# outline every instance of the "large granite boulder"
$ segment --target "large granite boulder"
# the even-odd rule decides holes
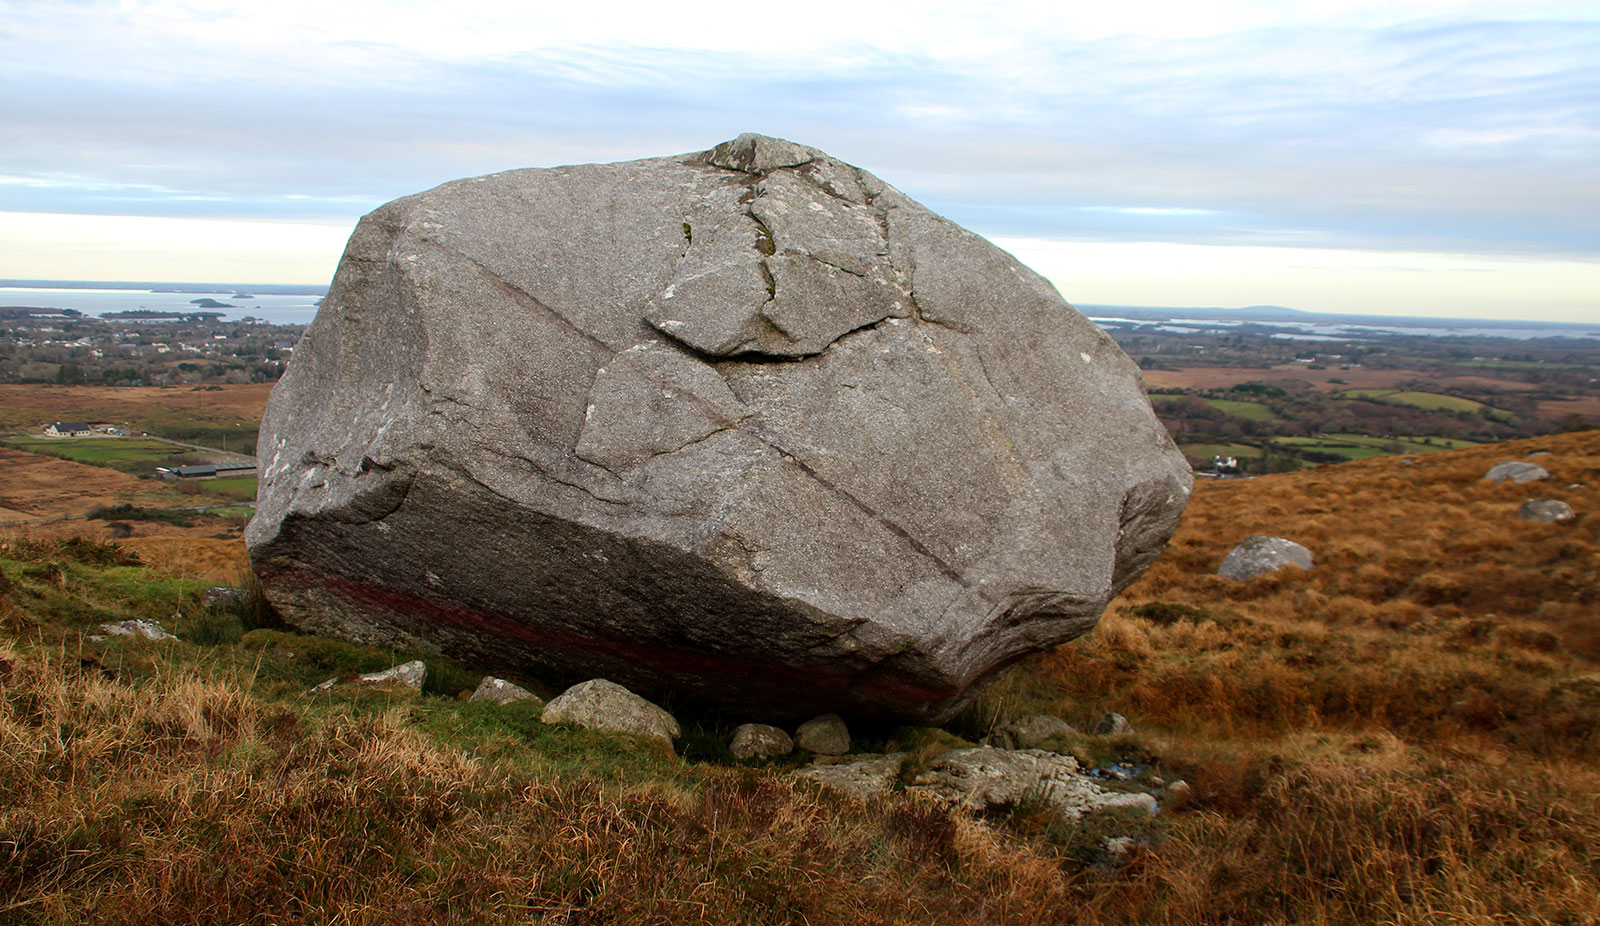
[[[707,152],[624,163],[515,171],[458,181],[390,203],[363,219],[352,235],[329,294],[270,400],[260,435],[260,499],[246,539],[268,600],[297,627],[376,644],[435,647],[463,660],[581,678],[605,674],[642,691],[730,705],[777,720],[833,711],[915,720],[948,718],[989,677],[1025,654],[1079,636],[1163,548],[1189,495],[1190,472],[1145,400],[1138,371],[1113,341],[1016,260],[865,172],[796,143],[744,135]]]

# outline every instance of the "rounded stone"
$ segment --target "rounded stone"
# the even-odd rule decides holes
[[[1264,535],[1256,535],[1248,538],[1236,546],[1226,557],[1218,570],[1218,575],[1234,581],[1243,582],[1292,564],[1305,572],[1313,567],[1313,557],[1309,550],[1301,544],[1283,538]]]
[[[1503,461],[1493,466],[1483,477],[1484,481],[1498,482],[1509,481],[1517,484],[1548,479],[1550,474],[1543,466],[1523,461]]]
[[[768,725],[751,723],[741,725],[735,729],[731,738],[729,749],[733,756],[740,759],[765,758],[787,755],[794,749],[794,743],[790,736],[780,728]]]
[[[634,734],[670,743],[681,735],[679,724],[670,713],[623,687],[604,679],[592,679],[569,688],[546,705],[540,719],[545,724],[566,723],[593,729]]]
[[[1516,513],[1519,519],[1543,523],[1556,523],[1570,521],[1575,518],[1575,512],[1568,503],[1560,500],[1544,498],[1528,499]]]
[[[836,714],[829,714],[814,718],[799,727],[793,739],[795,746],[818,755],[842,755],[848,753],[850,748],[850,736],[845,722]]]

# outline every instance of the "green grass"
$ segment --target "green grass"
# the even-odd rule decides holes
[[[189,451],[163,442],[137,438],[91,438],[61,439],[20,437],[7,439],[5,443],[13,448],[81,463],[106,467],[136,475],[151,474],[156,466],[165,465],[169,458]]]
[[[1479,446],[1477,442],[1456,438],[1428,437],[1416,435],[1392,437],[1376,437],[1365,435],[1333,433],[1325,437],[1351,443],[1385,448],[1389,445],[1399,444],[1403,452],[1412,453],[1425,453]]]
[[[1433,411],[1475,412],[1488,406],[1483,403],[1461,397],[1421,391],[1409,391],[1367,388],[1345,390],[1337,393],[1336,398],[1374,399],[1379,401]]]
[[[208,494],[220,496],[231,499],[253,501],[257,496],[258,476],[220,477],[202,482],[204,491]]]
[[[1279,418],[1265,403],[1239,400],[1206,398],[1206,402],[1221,411],[1242,418],[1259,421],[1275,420]]]
[[[1340,456],[1347,460],[1363,459],[1369,457],[1383,455],[1388,452],[1374,446],[1335,439],[1328,437],[1280,437],[1272,439],[1274,443],[1293,449],[1308,450]]]

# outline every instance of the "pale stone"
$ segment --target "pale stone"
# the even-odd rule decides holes
[[[1077,733],[1076,729],[1059,718],[1048,715],[1030,715],[997,726],[986,739],[988,745],[1010,749],[1027,749],[1036,748],[1052,737]]]
[[[1482,479],[1493,482],[1508,481],[1515,483],[1523,483],[1548,479],[1550,474],[1543,466],[1522,461],[1503,461],[1492,467]]]
[[[566,723],[593,729],[633,734],[669,743],[681,735],[679,724],[670,713],[623,687],[604,679],[594,679],[571,687],[544,706],[541,721],[547,724]]]
[[[150,640],[161,641],[179,639],[174,635],[166,630],[158,622],[141,619],[133,619],[99,625],[99,629],[110,635],[119,636],[135,636]]]
[[[769,724],[742,724],[735,729],[730,741],[730,751],[734,757],[740,759],[777,757],[789,754],[794,748],[793,740],[786,732]]]
[[[485,676],[469,698],[473,702],[485,701],[497,704],[503,704],[530,699],[538,700],[531,692],[519,686],[500,678]]]
[[[1519,519],[1545,523],[1556,523],[1569,521],[1575,519],[1575,512],[1567,502],[1554,499],[1541,498],[1527,500],[1516,513]]]
[[[1309,550],[1301,544],[1282,538],[1256,534],[1244,540],[1231,551],[1218,569],[1218,575],[1231,580],[1242,582],[1274,571],[1285,566],[1293,565],[1304,571],[1312,569],[1313,557]]]
[[[850,751],[850,737],[847,726],[837,714],[830,714],[817,717],[801,725],[793,738],[795,746],[818,755],[842,755]]]
[[[999,667],[1085,633],[1170,538],[1193,481],[1184,459],[1150,409],[1136,364],[1037,273],[864,171],[792,142],[749,134],[705,152],[624,163],[513,171],[453,182],[382,206],[356,226],[327,297],[270,399],[259,436],[260,498],[246,535],[253,565],[275,610],[301,630],[399,648],[433,647],[464,662],[613,678],[655,697],[662,692],[791,721],[823,711],[933,723],[951,717]]]

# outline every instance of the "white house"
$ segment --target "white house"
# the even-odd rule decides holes
[[[44,432],[47,436],[58,437],[78,437],[89,436],[93,434],[93,429],[89,424],[81,422],[55,422],[45,427]]]

